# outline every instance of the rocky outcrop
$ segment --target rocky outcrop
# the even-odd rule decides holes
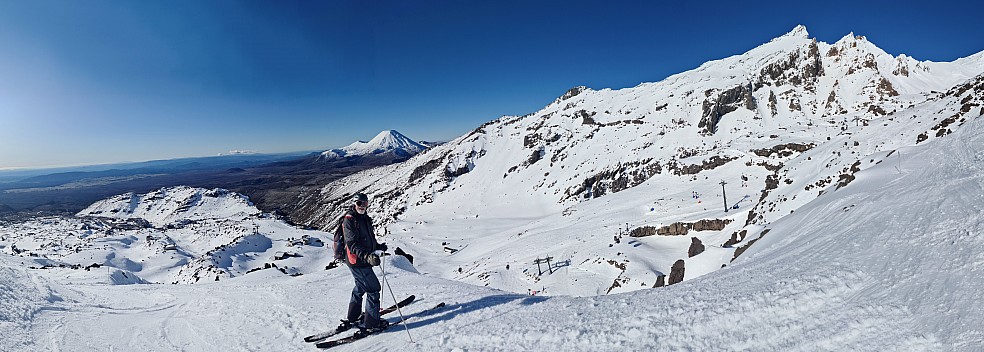
[[[651,157],[640,161],[617,164],[615,168],[600,172],[587,178],[576,188],[566,190],[564,199],[572,198],[583,194],[584,199],[597,198],[609,193],[615,193],[638,185],[644,182],[656,174],[662,173],[663,167],[658,161],[654,161]]]
[[[559,102],[567,100],[576,96],[587,90],[588,90],[588,88],[584,86],[578,86],[570,89],[557,99],[554,103]]]
[[[705,250],[705,247],[699,239],[693,236],[692,241],[692,242],[688,250],[688,257],[693,257],[701,253]]]
[[[776,116],[778,113],[778,102],[776,96],[774,92],[770,90],[770,95],[768,99],[768,107],[770,110],[772,116]]]
[[[683,281],[685,274],[685,263],[682,259],[676,261],[671,268],[671,272],[668,281],[668,285],[670,285],[681,282]]]
[[[876,87],[876,91],[879,95],[884,96],[892,97],[901,95],[894,87],[886,78],[882,77],[878,82]]]
[[[753,153],[762,157],[770,157],[775,154],[780,158],[784,158],[793,155],[794,152],[801,153],[811,149],[816,145],[812,143],[808,144],[790,143],[773,146],[770,148],[750,150]]]
[[[689,232],[690,228],[690,224],[678,222],[670,225],[662,227],[657,230],[657,234],[663,236],[680,236],[685,235]]]
[[[724,165],[734,160],[738,159],[738,157],[723,157],[715,155],[705,160],[700,164],[682,165],[678,164],[675,160],[671,160],[667,165],[667,169],[676,175],[680,176],[687,175],[694,175],[704,171],[711,170]]]
[[[666,275],[658,275],[656,281],[656,282],[653,287],[654,288],[661,287],[665,286],[665,283]]]
[[[747,230],[743,230],[739,232],[734,232],[728,241],[727,241],[721,246],[726,247],[730,247],[736,244],[744,239],[747,235]]]
[[[962,126],[967,120],[968,114],[972,111],[976,110],[978,115],[984,115],[984,82],[984,75],[980,75],[975,79],[952,88],[943,94],[942,97],[962,97],[960,101],[961,106],[959,111],[953,115],[942,120],[929,130],[918,135],[916,143],[922,142],[928,139],[931,134],[938,138],[946,135],[952,133],[951,125]]]
[[[751,246],[756,242],[766,235],[772,229],[766,229],[761,232],[761,233],[758,238],[757,238],[753,240],[749,241],[749,243],[744,246],[740,247],[735,250],[734,255],[731,261],[733,261],[743,253]]]
[[[422,178],[439,167],[440,167],[443,161],[443,158],[437,158],[429,161],[418,167],[411,173],[410,177],[409,182],[412,183]]]
[[[739,85],[714,95],[714,90],[710,90],[704,93],[709,99],[705,100],[702,105],[703,113],[700,121],[698,127],[703,129],[700,133],[705,136],[712,135],[716,132],[718,123],[723,115],[737,110],[742,107],[752,111],[756,110],[756,104],[752,92],[751,87],[747,85]],[[710,98],[713,94],[713,99]]]
[[[860,161],[856,161],[855,163],[850,166],[849,172],[846,172],[840,175],[838,183],[837,188],[838,189],[845,187],[855,179],[854,174],[860,171]]]
[[[644,237],[653,235],[670,236],[676,236],[685,235],[690,231],[720,231],[734,220],[728,219],[704,219],[693,223],[678,222],[670,225],[657,228],[650,226],[641,226],[630,231],[630,237]]]
[[[723,230],[725,226],[734,220],[728,219],[704,219],[692,224],[692,230],[697,231],[718,231]]]
[[[824,74],[822,62],[817,41],[814,39],[806,48],[791,52],[784,58],[778,61],[772,63],[761,69],[758,79],[755,85],[755,89],[765,86],[778,86],[787,85],[802,86],[808,90],[812,91],[818,78]],[[836,49],[833,49],[828,52],[828,56],[833,56],[837,55]]]

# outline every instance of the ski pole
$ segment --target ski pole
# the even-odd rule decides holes
[[[401,318],[401,322],[408,334],[411,343],[414,343],[412,336],[406,323],[406,320],[402,313],[395,295],[389,283],[386,279],[384,264],[384,260],[380,260],[380,266],[382,273],[383,282],[388,288],[395,303],[397,307],[397,310]]]

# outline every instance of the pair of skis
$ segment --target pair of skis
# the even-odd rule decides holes
[[[306,342],[317,342],[333,336],[342,332],[347,331],[351,327],[339,330],[337,329],[305,337],[304,340]],[[411,303],[415,300],[415,296],[411,295],[398,303],[387,308],[380,310],[380,315],[381,317],[396,310],[398,306],[401,308]]]
[[[348,330],[351,328],[346,328],[338,331],[338,329],[305,337],[305,342],[317,342],[316,347],[323,349],[329,348],[344,344],[350,343],[372,335],[370,334],[364,334],[358,331],[352,335],[334,340],[319,342]],[[415,296],[412,295],[394,305],[380,311],[381,317],[396,310],[410,304],[415,300]],[[445,302],[441,302],[435,306],[422,312],[427,312],[435,310],[445,306]],[[389,325],[395,326],[403,323],[406,319],[401,319]]]

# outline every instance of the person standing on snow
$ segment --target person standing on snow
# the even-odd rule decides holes
[[[342,221],[343,234],[346,250],[346,257],[345,261],[351,272],[355,282],[348,308],[346,317],[338,328],[339,332],[357,326],[366,333],[372,333],[384,330],[389,326],[388,321],[380,319],[380,298],[381,286],[371,266],[380,266],[380,258],[376,251],[385,251],[388,247],[383,243],[378,243],[375,238],[372,225],[372,220],[366,213],[369,205],[367,195],[358,192],[354,197],[354,203],[346,212]],[[363,309],[363,296],[366,296],[366,303],[362,321],[358,321]]]

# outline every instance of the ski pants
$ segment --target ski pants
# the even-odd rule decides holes
[[[362,310],[362,306],[363,296],[366,296],[365,316],[363,322],[364,327],[371,328],[378,325],[380,317],[380,298],[381,286],[372,268],[373,267],[360,267],[348,266],[351,272],[355,281],[355,286],[352,291],[347,318],[351,321],[357,319]]]

